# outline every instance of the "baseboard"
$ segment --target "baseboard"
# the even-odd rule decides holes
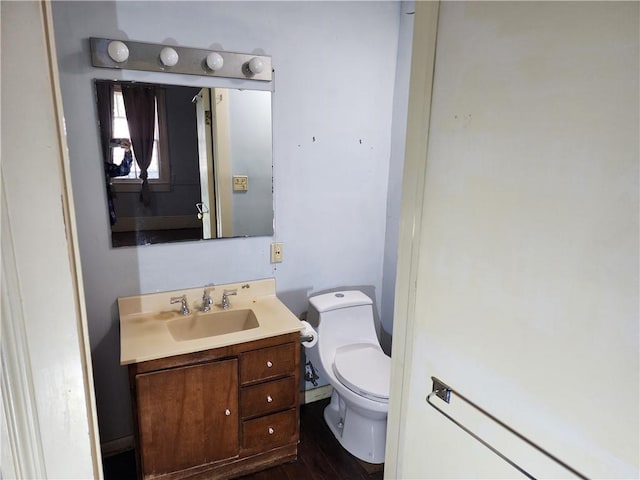
[[[307,404],[323,399],[331,397],[333,390],[332,385],[325,385],[323,386],[307,390],[304,391],[304,395],[301,395],[301,400],[303,404]]]
[[[102,455],[104,458],[109,457],[134,448],[135,443],[133,434],[125,437],[119,438],[111,441],[105,442],[101,444]]]

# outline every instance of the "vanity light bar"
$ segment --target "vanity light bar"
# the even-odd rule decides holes
[[[272,81],[272,65],[270,56],[246,54],[176,46],[100,38],[90,38],[92,61],[94,67],[187,74],[268,81]]]

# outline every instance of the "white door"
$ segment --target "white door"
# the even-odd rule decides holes
[[[442,2],[439,11],[432,2],[416,2],[411,94],[393,347],[393,385],[389,419],[386,478],[518,478],[522,475],[426,403],[434,375],[590,478],[640,478],[639,443],[639,204],[639,3]],[[441,408],[482,436],[537,478],[576,478],[567,471],[544,458],[453,396],[450,405],[436,399]]]
[[[215,176],[216,194],[216,209],[218,221],[218,228],[219,236],[227,238],[234,236],[233,224],[232,181],[232,171],[229,117],[229,96],[228,89],[222,88],[212,88],[211,93],[211,108],[213,112],[213,121],[212,128]]]
[[[203,236],[204,239],[216,238],[216,228],[214,170],[214,166],[212,132],[212,113],[210,99],[210,88],[202,88],[196,98],[196,107],[200,178],[201,200],[198,206],[199,212],[199,216],[202,222]]]
[[[1,204],[2,324],[2,369],[2,461],[0,477],[85,479],[102,477],[102,472],[92,379],[92,371],[72,198],[69,178],[67,149],[49,2],[1,2],[2,138]]]

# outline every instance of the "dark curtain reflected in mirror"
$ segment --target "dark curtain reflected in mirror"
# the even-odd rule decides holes
[[[139,178],[142,182],[140,194],[140,200],[148,207],[151,200],[148,179],[148,169],[151,164],[155,135],[155,127],[157,118],[156,105],[156,87],[131,84],[123,84],[121,88],[124,104],[130,143],[135,154],[134,158],[140,170]]]
[[[273,235],[273,228],[271,92],[261,91],[95,80],[97,111],[105,176],[108,211],[113,247],[206,239]]]

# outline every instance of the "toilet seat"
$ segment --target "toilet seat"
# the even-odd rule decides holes
[[[352,391],[362,396],[378,402],[387,403],[389,398],[391,359],[383,353],[379,347],[369,344],[354,344],[341,347],[336,350],[333,367],[334,372],[339,381]]]

